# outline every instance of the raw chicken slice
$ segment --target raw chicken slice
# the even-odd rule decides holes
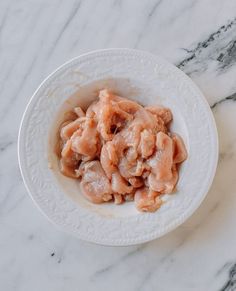
[[[116,94],[115,94],[109,90],[108,89],[104,89],[99,92],[99,100],[103,103],[117,103],[125,101],[129,101],[131,102],[133,101],[129,100],[126,98],[120,96]],[[134,102],[133,103],[137,104],[138,103]]]
[[[130,146],[137,148],[138,145],[140,141],[140,134],[142,130],[143,127],[141,123],[137,122],[138,121],[134,119],[125,129],[121,131],[119,135],[124,139],[127,146],[128,147],[132,147]]]
[[[157,125],[157,120],[154,115],[147,111],[143,108],[140,108],[135,114],[135,116],[133,124],[139,124],[143,130],[148,128],[153,131],[156,131]]]
[[[102,90],[99,94],[99,100],[96,115],[97,113],[98,123],[98,129],[102,136],[106,141],[112,139],[116,133],[120,131],[126,124],[128,121],[133,119],[133,116],[120,108],[117,102],[114,102],[115,99],[119,98],[119,101],[126,100],[122,98],[112,94],[107,90]]]
[[[119,165],[118,163],[118,168],[121,175],[123,177],[126,179],[128,179],[132,177],[132,176],[128,170],[129,170],[130,166],[126,158],[127,157],[122,157],[120,160]]]
[[[104,105],[101,109],[100,118],[98,122],[98,127],[97,125],[98,130],[105,141],[112,140],[113,137],[115,133],[119,131],[125,126],[127,122],[133,118],[130,114],[122,110],[117,106],[112,105],[110,104],[106,104],[108,105]]]
[[[91,159],[95,157],[98,151],[99,147],[99,141],[98,134],[96,126],[96,122],[92,119],[87,117],[84,127],[83,131],[81,135],[76,133],[71,137],[72,143],[72,149],[73,151],[85,156],[89,157]]]
[[[81,108],[82,107],[76,107],[75,106],[74,111],[77,115],[79,117],[85,117],[85,113],[84,112]]]
[[[130,164],[132,165],[137,160],[138,156],[137,146],[131,146],[125,150],[125,154],[124,152],[126,158],[129,163]]]
[[[138,103],[125,99],[121,100],[118,103],[119,108],[124,111],[130,114],[134,114],[135,112],[141,108],[143,108]]]
[[[78,162],[81,158],[81,155],[78,154],[73,151],[71,147],[72,147],[72,141],[70,140],[68,140],[64,146],[62,150],[61,155],[62,159],[69,165],[73,166],[78,164]]]
[[[143,188],[136,190],[134,198],[135,204],[138,210],[145,212],[153,212],[155,211],[161,206],[162,202],[161,198],[157,195],[159,195],[159,193],[151,190],[146,187],[143,187]]]
[[[73,111],[68,111],[64,113],[64,117],[63,120],[66,121],[70,121],[71,122],[77,119],[78,118],[77,114]]]
[[[133,201],[134,199],[134,194],[132,191],[132,193],[124,195],[123,197],[125,201]]]
[[[169,136],[162,132],[158,132],[156,136],[156,152],[151,158],[147,160],[148,165],[151,167],[151,171],[155,176],[156,180],[166,181],[170,180],[172,177],[173,154],[173,144],[172,140]]]
[[[176,167],[173,166],[172,173],[172,178],[169,180],[163,181],[156,179],[155,175],[151,173],[148,177],[147,179],[147,183],[150,188],[151,189],[155,191],[159,192],[163,194],[168,194],[172,193],[177,183],[178,179],[178,172],[176,168]]]
[[[145,169],[142,174],[142,178],[144,179],[144,182],[146,178],[150,175],[151,169],[145,162]]]
[[[154,134],[155,134],[160,131],[166,132],[167,130],[166,125],[165,127],[164,121],[160,118],[158,118],[148,111],[143,108],[142,108],[136,112],[135,115],[134,122],[132,122],[138,124],[141,126],[142,130],[144,129],[148,129]]]
[[[104,90],[100,90],[99,94],[98,98],[99,96],[99,100],[103,103],[106,103],[110,101],[115,98],[115,95],[112,93],[107,89],[102,89]]]
[[[114,203],[117,204],[122,204],[123,200],[123,198],[121,194],[115,193],[113,194],[114,198]]]
[[[60,135],[63,141],[67,141],[73,134],[73,133],[79,129],[81,129],[84,122],[85,122],[85,118],[79,118],[74,121],[68,124],[61,128]]]
[[[86,117],[90,118],[94,118],[97,122],[98,120],[97,112],[98,112],[100,107],[98,102],[96,101],[94,101],[94,103],[93,101],[87,109],[86,113]]]
[[[116,152],[116,148],[114,146],[112,142],[108,142],[105,144],[107,151],[107,153],[109,158],[113,163],[113,164],[117,165],[118,163],[118,157]]]
[[[66,160],[61,159],[59,165],[60,170],[62,174],[68,177],[72,178],[76,178],[78,177],[75,170],[75,167],[69,165],[64,161]]]
[[[81,156],[76,153],[73,152],[71,148],[71,140],[68,140],[64,146],[62,152],[61,151],[60,169],[63,174],[69,177],[76,178],[77,176],[76,172],[75,171],[78,166],[79,162],[80,162]]]
[[[121,194],[131,193],[133,189],[133,186],[127,184],[129,183],[122,177],[118,171],[116,171],[116,172],[112,174],[111,185],[113,192]]]
[[[128,179],[128,181],[134,188],[138,188],[142,187],[144,183],[142,178],[140,177],[132,177]]]
[[[59,132],[61,132],[61,129],[67,125],[74,121],[75,120],[69,120],[65,121],[61,124],[59,128]]]
[[[142,158],[147,158],[152,155],[155,149],[155,136],[149,131],[145,129],[141,132],[140,142],[138,147],[138,151]]]
[[[105,201],[108,201],[112,199],[112,191],[110,183],[103,170],[99,161],[89,161],[83,165],[83,173],[81,183],[81,187],[82,191],[86,198],[93,202],[94,203],[101,203]]]
[[[182,139],[179,135],[175,134],[173,134],[172,137],[174,149],[173,152],[173,162],[176,163],[180,163],[187,159],[187,151],[184,143]]]
[[[137,160],[135,163],[135,165],[129,168],[128,171],[131,175],[132,176],[142,176],[142,174],[145,168],[145,164],[140,160]]]
[[[127,148],[127,143],[125,139],[122,134],[123,130],[122,132],[120,132],[114,135],[113,140],[111,142],[114,147],[115,148],[118,159],[123,156],[124,156],[124,152]]]
[[[170,110],[170,109],[159,106],[149,106],[145,107],[145,109],[153,114],[157,117],[162,119],[164,122],[164,124],[169,124],[172,119],[172,114]]]
[[[108,178],[111,179],[112,174],[117,171],[118,158],[116,153],[115,148],[111,142],[107,142],[107,143],[103,145],[101,152],[100,159],[101,164]]]
[[[119,165],[118,163],[118,168],[120,172],[120,173],[124,178],[128,180],[130,178],[135,176],[137,177],[142,176],[143,172],[150,169],[149,165],[142,161],[141,159],[135,160],[131,162],[127,160],[126,156],[123,156],[120,160]]]

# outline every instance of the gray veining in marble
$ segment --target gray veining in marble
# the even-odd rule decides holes
[[[0,5],[0,157],[1,164],[0,171],[0,290],[6,291],[51,290],[114,290],[134,291],[138,290],[213,291],[217,290],[226,291],[236,290],[235,268],[236,260],[236,230],[235,226],[236,212],[236,129],[235,125],[236,97],[236,2],[232,0],[181,0],[177,1],[165,0],[147,0],[143,1],[127,0],[79,0],[60,1],[56,0],[1,0]],[[138,246],[113,248],[89,244],[58,231],[47,221],[35,207],[27,193],[20,175],[17,159],[17,137],[20,121],[27,102],[41,81],[52,71],[68,59],[90,50],[110,47],[125,47],[143,49],[161,55],[187,73],[198,85],[204,93],[213,111],[219,132],[220,146],[220,159],[214,182],[203,204],[189,220],[173,232],[157,240]]]

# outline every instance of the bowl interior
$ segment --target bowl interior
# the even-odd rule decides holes
[[[146,83],[140,83],[140,80],[120,78],[111,78],[98,80],[81,87],[64,101],[59,109],[55,114],[54,120],[50,129],[48,153],[49,161],[52,171],[56,178],[56,183],[63,189],[64,193],[70,197],[75,203],[99,215],[113,217],[120,217],[138,215],[143,215],[135,209],[134,202],[127,202],[121,205],[116,205],[113,203],[93,204],[85,199],[80,190],[79,184],[79,180],[77,180],[66,177],[60,173],[59,168],[58,158],[55,152],[55,148],[58,140],[58,129],[63,120],[66,113],[75,107],[78,106],[85,110],[97,98],[99,90],[106,88],[119,95],[130,99],[136,101],[145,106],[152,105],[162,105],[170,108],[173,114],[173,121],[171,125],[171,130],[181,135],[189,152],[188,131],[184,119],[181,113],[181,108],[178,108],[171,100],[171,96],[165,96],[158,85],[156,87],[150,88]],[[173,198],[173,195],[179,195],[178,190],[184,182],[185,173],[188,169],[188,160],[180,167],[180,177],[177,189],[177,193],[170,195],[165,195],[164,201],[167,201]]]

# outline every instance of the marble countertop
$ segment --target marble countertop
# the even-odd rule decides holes
[[[49,1],[43,0],[1,0],[0,5],[0,157],[1,164],[0,171],[0,290],[7,291],[18,290],[22,291],[41,290],[59,291],[68,290],[121,290],[126,291],[159,290],[236,291],[236,230],[235,226],[236,214],[236,130],[235,122],[236,110],[236,31],[236,0],[181,0],[177,1],[165,0],[147,0],[143,1],[127,0],[102,1],[88,0]],[[54,228],[36,208],[27,193],[19,171],[17,157],[17,137],[20,121],[27,102],[38,85],[47,75],[64,62],[73,57],[90,50],[111,47],[126,47],[146,50],[163,56],[189,75],[198,85],[205,95],[213,111],[219,132],[220,154],[217,172],[211,189],[202,205],[190,219],[176,230],[157,240],[139,246],[121,247],[105,247],[83,242]]]

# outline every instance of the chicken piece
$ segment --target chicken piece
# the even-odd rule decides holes
[[[62,152],[61,151],[60,169],[63,174],[69,177],[76,178],[77,178],[76,169],[81,159],[81,156],[76,153],[72,151],[71,146],[71,140],[68,140],[64,146]]]
[[[142,130],[142,126],[140,122],[136,122],[135,119],[125,125],[127,126],[119,132],[114,135],[112,142],[116,149],[117,153],[119,157],[123,157],[125,155],[129,163],[131,163],[137,159],[138,153],[137,149],[140,142],[140,134]]]
[[[77,178],[82,178],[83,175],[85,170],[85,166],[88,161],[83,161],[83,159],[80,163],[78,168],[76,169],[75,170],[75,171]]]
[[[62,174],[68,177],[72,178],[76,178],[78,177],[74,166],[71,166],[66,163],[65,160],[61,159],[59,163],[59,167]]]
[[[101,203],[105,201],[108,201],[112,199],[112,191],[110,183],[107,177],[106,176],[104,171],[99,161],[88,161],[90,162],[86,162],[83,166],[81,184],[80,182],[82,192],[86,198],[94,203]]]
[[[120,160],[119,165],[118,163],[118,168],[121,175],[123,177],[126,179],[128,179],[132,177],[132,176],[128,170],[129,170],[130,166],[129,162],[127,161],[126,157],[122,157]]]
[[[187,151],[184,143],[182,139],[179,135],[175,134],[172,135],[173,145],[174,149],[173,150],[173,162],[176,163],[180,163],[187,159]]]
[[[130,161],[127,160],[126,156],[124,156],[120,158],[120,161],[118,165],[118,168],[120,172],[121,176],[128,180],[130,178],[135,176],[137,177],[142,176],[143,172],[146,170],[150,169],[150,167],[140,159],[135,160],[130,162]]]
[[[95,101],[94,102],[93,101],[87,109],[86,114],[87,119],[88,118],[94,118],[98,123],[98,117],[97,115],[99,111],[100,107],[100,106],[99,102]]]
[[[114,145],[110,142],[107,142],[107,143],[103,145],[101,152],[100,159],[101,164],[108,178],[111,179],[112,174],[117,171],[118,158],[116,153]]]
[[[155,134],[160,131],[166,132],[167,130],[163,120],[160,118],[158,118],[155,116],[150,112],[141,107],[134,115],[134,119],[132,123],[130,124],[134,125],[135,123],[136,127],[138,124],[141,128],[141,130],[146,129],[147,129],[154,134]]]
[[[135,117],[133,123],[133,124],[140,125],[141,129],[147,129],[147,128],[155,133],[156,133],[157,124],[157,120],[154,115],[149,112],[142,107],[134,114]]]
[[[81,108],[82,107],[76,107],[75,106],[74,111],[77,115],[79,117],[85,117],[85,113],[84,112]]]
[[[133,186],[127,184],[129,183],[122,177],[118,171],[116,171],[116,172],[112,174],[111,185],[113,192],[121,194],[131,193],[133,189]]]
[[[92,119],[87,117],[82,134],[77,134],[77,132],[75,132],[71,138],[72,142],[72,149],[73,151],[85,156],[89,157],[91,159],[95,157],[98,152],[99,146],[99,141],[98,134],[96,126],[96,122]]]
[[[119,108],[120,107],[110,104],[106,104],[99,110],[101,110],[100,117],[98,123],[98,130],[105,141],[112,140],[113,137],[116,132],[121,130],[126,124],[127,122],[133,118],[131,114],[127,113]]]
[[[129,100],[128,100],[124,98],[123,100],[118,101],[118,105],[120,109],[130,114],[134,114],[135,112],[141,108],[143,108],[139,104],[133,101]]]
[[[147,158],[152,155],[155,149],[155,137],[152,133],[145,129],[141,132],[139,147],[138,145],[138,151],[142,158]]]
[[[115,100],[115,99],[119,98],[119,100],[122,100],[123,98],[114,95],[107,90],[101,90],[99,94],[99,100],[98,104],[99,108],[96,113],[98,118],[98,130],[105,141],[112,140],[112,139],[116,133],[120,131],[126,124],[128,121],[133,119],[133,116],[120,108]]]
[[[59,132],[61,132],[61,129],[67,125],[73,122],[75,120],[69,120],[65,121],[61,124],[59,128]]]
[[[125,150],[125,156],[127,160],[131,165],[133,163],[137,160],[138,156],[138,150],[137,152],[136,146],[131,146]]]
[[[99,91],[99,96],[98,96],[100,101],[103,103],[105,103],[109,102],[113,99],[115,99],[115,95],[107,89],[104,89]],[[118,97],[121,98],[123,97]]]
[[[132,101],[127,99],[127,98],[122,97],[114,93],[107,89],[102,89],[104,90],[100,90],[99,95],[99,100],[103,103],[111,103],[109,102],[114,103],[112,102],[117,103],[125,101],[129,101],[132,102]],[[134,102],[135,104],[137,103],[135,102]]]
[[[145,168],[145,164],[140,160],[137,160],[135,163],[135,165],[129,168],[128,171],[129,172],[131,176],[142,176],[142,174]]]
[[[161,131],[165,133],[169,132],[168,131],[166,126],[162,118],[160,118],[156,117],[156,120],[157,124],[155,128],[155,133],[157,133]]]
[[[100,90],[99,95],[99,100],[104,103],[109,102],[119,102],[128,101],[132,102],[132,101],[127,99],[127,98],[122,97],[114,93],[107,89],[102,89],[104,90]],[[134,102],[135,104],[137,103],[135,102]]]
[[[128,182],[135,188],[139,188],[143,186],[144,184],[143,179],[140,177],[132,177],[128,179]]]
[[[147,188],[148,187],[144,187],[140,189],[139,189],[135,192],[134,199],[136,207],[139,211],[148,212],[154,212],[161,206],[162,202],[161,198],[158,196],[160,195],[159,193]]]
[[[129,146],[137,147],[140,141],[140,134],[143,128],[143,126],[141,122],[136,119],[133,119],[120,134],[125,140],[128,147]]]
[[[122,132],[120,132],[114,135],[114,136],[111,142],[115,149],[118,159],[123,156],[124,156],[124,152],[127,148],[127,143],[124,137],[123,136]]]
[[[148,177],[147,179],[147,183],[150,188],[151,189],[155,191],[159,192],[163,194],[168,194],[172,193],[177,183],[178,179],[178,172],[176,166],[173,166],[172,173],[172,178],[169,180],[165,181],[161,181],[157,179],[156,179],[155,175],[151,173]]]
[[[64,146],[61,153],[61,157],[64,161],[67,164],[73,166],[77,165],[79,160],[81,160],[81,155],[80,155],[76,153],[72,150],[72,141],[70,140],[68,140]]]
[[[118,161],[118,157],[116,151],[116,150],[112,142],[107,142],[106,145],[108,156],[111,161],[113,161],[113,164],[117,165],[119,160]]]
[[[149,159],[147,160],[147,164],[151,167],[151,171],[155,176],[156,180],[166,181],[170,180],[172,177],[173,154],[173,144],[172,140],[169,136],[162,132],[158,132],[156,136],[156,146],[157,150],[155,154]]]
[[[166,194],[170,194],[174,192],[179,178],[179,175],[177,167],[173,165],[172,174],[172,179],[165,183],[165,188],[164,193]]]
[[[140,162],[137,166],[138,153],[137,149],[140,139],[140,134],[141,128],[138,126],[133,126],[135,127],[130,127],[126,128],[119,133],[115,135],[114,139],[112,141],[116,149],[117,154],[119,158],[119,163],[118,167],[120,172],[122,176],[126,178],[126,179],[131,177],[133,174],[134,176],[137,170],[139,173],[140,167]]]
[[[82,130],[82,126],[85,121],[85,118],[79,118],[69,123],[61,128],[60,135],[63,141],[67,141],[73,134],[76,131],[80,129],[81,130]]]
[[[133,192],[128,194],[127,194],[123,196],[124,200],[127,201],[133,201],[134,199],[134,193]]]
[[[150,112],[154,115],[159,118],[159,117],[163,120],[165,125],[169,123],[172,119],[172,114],[170,110],[170,109],[164,107],[158,106],[149,106],[145,107],[146,110]]]
[[[123,202],[123,198],[121,194],[115,193],[113,195],[114,199],[114,203],[118,205],[118,204],[122,204]]]
[[[145,162],[145,169],[142,174],[142,177],[144,180],[149,176],[151,169]]]
[[[64,119],[63,117],[64,122],[69,121],[71,122],[77,119],[78,118],[77,114],[73,111],[68,111],[64,113]]]

